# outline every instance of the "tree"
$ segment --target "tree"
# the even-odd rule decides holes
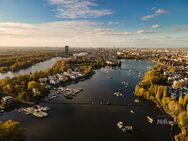
[[[25,100],[27,95],[26,92],[21,92],[23,93],[18,93],[17,99],[20,100]]]
[[[182,128],[187,127],[188,127],[188,118],[185,112],[181,112],[180,114],[179,112],[178,119],[178,124],[181,126],[179,127],[184,127]]]
[[[179,99],[178,103],[182,106],[183,106],[184,102],[184,100],[182,96],[180,96]]]
[[[163,86],[163,99],[165,96],[166,98],[168,94],[167,87],[166,86]]]
[[[183,106],[185,107],[188,103],[188,93],[186,96],[185,94]]]
[[[25,139],[25,131],[19,127],[19,123],[14,121],[9,120],[5,122],[0,122],[0,141],[24,141]]]
[[[162,100],[162,105],[164,106],[168,106],[168,103],[172,100],[168,97],[164,97]]]
[[[8,95],[12,94],[14,90],[13,85],[9,84],[8,84],[4,86],[3,89],[4,94]]]
[[[30,90],[34,88],[38,88],[39,86],[38,82],[34,81],[30,81],[29,83],[28,81],[28,89],[30,89]]]

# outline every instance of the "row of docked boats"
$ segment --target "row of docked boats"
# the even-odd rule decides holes
[[[62,94],[63,94],[65,98],[69,99],[73,99],[73,97],[74,97],[82,91],[84,90],[81,88],[73,88],[61,87],[60,89]]]
[[[43,106],[35,105],[30,107],[24,108],[20,108],[16,110],[20,113],[24,113],[26,115],[32,115],[38,118],[43,118],[48,116],[48,115],[47,111],[51,109],[50,108],[46,106]]]

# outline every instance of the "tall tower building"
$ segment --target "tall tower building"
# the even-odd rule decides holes
[[[65,46],[65,56],[68,56],[69,54],[69,46]]]

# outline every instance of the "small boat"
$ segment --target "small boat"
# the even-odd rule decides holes
[[[133,126],[125,126],[122,128],[122,132],[125,132],[123,133],[128,132],[132,132],[133,130]]]
[[[139,103],[139,99],[135,99],[134,101],[135,103]]]
[[[134,114],[134,111],[133,110],[129,111],[133,114]]]
[[[124,125],[122,121],[120,121],[117,123],[117,127],[120,129],[123,128],[123,124]]]
[[[124,133],[128,131],[127,130],[124,126],[122,129],[122,133],[123,131]]]
[[[114,92],[114,95],[118,97],[121,96],[122,98],[123,94],[120,92]]]
[[[147,116],[147,118],[148,122],[153,123],[154,120],[152,120],[154,119],[149,116]]]
[[[37,112],[43,116],[46,117],[48,116],[48,113],[44,112],[41,110],[35,110],[35,112]]]

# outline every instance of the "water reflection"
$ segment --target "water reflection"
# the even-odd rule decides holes
[[[26,69],[23,69],[17,72],[14,72],[10,71],[6,73],[0,73],[0,79],[4,79],[4,78],[8,77],[12,78],[18,75],[29,74],[32,72],[41,70],[42,71],[46,70],[52,66],[54,62],[61,59],[62,58],[56,57],[58,58],[53,58],[45,61],[43,62],[38,63]]]

